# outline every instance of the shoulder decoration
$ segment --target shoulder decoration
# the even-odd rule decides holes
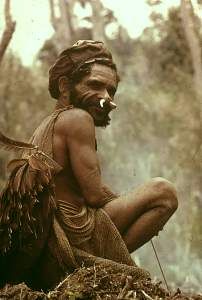
[[[17,243],[18,248],[20,241],[26,236],[30,234],[37,235],[35,228],[36,221],[33,215],[33,211],[37,203],[39,203],[39,194],[47,191],[54,202],[53,176],[60,171],[61,167],[50,157],[38,149],[38,146],[31,144],[13,140],[7,137],[0,132],[0,149],[18,152],[20,150],[28,151],[31,154],[19,159],[13,159],[7,166],[10,174],[6,184],[2,191],[0,191],[0,253],[5,253],[14,246],[12,245]]]

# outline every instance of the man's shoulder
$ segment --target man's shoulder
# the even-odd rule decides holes
[[[94,124],[93,119],[89,113],[82,109],[76,108],[75,108],[61,112],[56,123],[56,129],[62,133],[66,135],[67,134],[71,134],[71,135],[77,132],[78,131],[82,132],[84,130],[88,128],[88,129],[92,127],[94,128]]]

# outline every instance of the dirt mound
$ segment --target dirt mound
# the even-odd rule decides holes
[[[22,283],[21,284],[15,285],[11,285],[7,284],[4,288],[0,290],[0,300],[8,300],[6,299],[13,300],[39,300],[46,299],[46,295],[43,292],[33,291],[29,288],[28,288],[26,284]]]
[[[16,285],[6,285],[0,292],[0,300],[19,300],[42,300],[40,299],[49,300],[47,299],[55,300],[57,299],[62,300],[67,299],[72,300],[81,299],[92,300],[135,299],[146,300],[151,299],[159,300],[162,299],[191,299],[195,300],[202,299],[202,295],[185,295],[178,290],[176,293],[171,294],[161,287],[161,283],[157,283],[155,284],[148,280],[140,281],[134,280],[132,276],[128,276],[122,273],[118,273],[109,268],[107,269],[100,266],[96,266],[88,268],[80,268],[66,278],[52,291],[46,294],[42,292],[33,291],[27,287],[24,283]]]

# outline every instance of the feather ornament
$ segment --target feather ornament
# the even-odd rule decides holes
[[[59,164],[46,154],[36,148],[36,146],[19,142],[18,146],[24,149],[24,145],[28,145],[27,149],[36,149],[33,153],[25,158],[12,160],[7,166],[10,172],[10,175],[6,184],[3,190],[0,194],[0,253],[5,253],[14,248],[19,247],[27,237],[31,235],[36,238],[39,231],[39,226],[34,216],[34,209],[39,203],[40,193],[44,191],[48,193],[50,200],[50,204],[44,213],[48,215],[50,209],[56,207],[54,200],[54,183],[53,179],[55,174],[59,172],[62,168]],[[5,139],[3,143],[5,145]]]
[[[5,136],[0,130],[0,149],[2,149],[10,151],[19,151],[24,149],[31,150],[37,150],[38,148],[38,146],[32,144],[19,141],[14,140]]]

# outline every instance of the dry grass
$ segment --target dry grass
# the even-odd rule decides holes
[[[191,299],[195,300],[202,299],[202,295],[197,295],[183,294],[179,289],[177,292],[171,293],[162,288],[160,283],[155,283],[155,284],[148,280],[144,281],[135,281],[132,276],[128,276],[123,273],[118,273],[111,269],[105,269],[99,266],[94,267],[84,268],[80,268],[66,278],[52,291],[46,293],[31,290],[23,283],[16,285],[6,285],[0,292],[0,299],[3,300],[38,300],[42,299],[47,300],[49,299],[54,300],[59,299],[63,300],[65,299],[74,300],[78,299],[95,300],[115,300],[128,299],[149,300],[156,299],[154,300],[167,299]]]

